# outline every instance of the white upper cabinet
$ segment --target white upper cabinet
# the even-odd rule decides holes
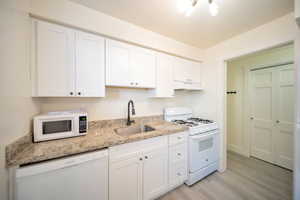
[[[32,70],[33,92],[33,96],[42,97],[62,97],[75,96],[80,97],[84,96],[91,97],[102,97],[105,95],[104,68],[104,39],[98,36],[85,33],[58,25],[33,19],[32,55]]]
[[[130,84],[134,83],[136,87],[149,88],[155,88],[155,83],[156,77],[155,79],[156,73],[155,75],[156,67],[156,63],[155,52],[142,48],[137,47],[133,47],[131,48],[130,57]]]
[[[106,47],[106,85],[113,86],[120,86],[128,87],[130,86],[129,73],[129,65],[130,47],[129,45],[111,40],[107,40]]]
[[[155,88],[155,54],[153,51],[131,45],[111,40],[107,40],[106,50],[106,85],[110,86],[125,87],[153,88]]]
[[[77,32],[76,37],[76,86],[77,96],[94,97],[101,97],[105,96],[105,75],[104,77],[105,71],[104,46],[105,42],[104,38],[94,35],[86,33],[81,32]]]
[[[174,85],[175,89],[185,89],[196,90],[200,90],[202,89],[201,84],[201,68],[200,63],[183,59],[179,58],[175,58],[174,69]]]
[[[175,58],[171,56],[164,54],[158,53],[156,57],[156,88],[153,90],[151,90],[153,97],[163,98],[174,97],[174,93],[173,74],[173,70]]]
[[[33,33],[34,33],[32,46],[36,48],[33,51],[33,66],[32,75],[34,79],[33,87],[34,96],[70,96],[75,95],[74,74],[74,56],[73,52],[74,48],[75,35],[73,31],[67,28],[60,26],[40,21],[33,21]]]

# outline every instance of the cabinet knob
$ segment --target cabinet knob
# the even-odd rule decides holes
[[[135,83],[135,85],[138,85],[138,83]]]
[[[70,92],[70,95],[73,95],[73,92]]]
[[[250,117],[251,120],[255,119],[253,118],[255,117]]]
[[[178,176],[181,176],[181,173],[177,173]]]
[[[138,159],[141,161],[144,159],[142,158]]]
[[[148,159],[148,156],[145,156],[145,159]]]
[[[181,153],[177,153],[178,156],[181,156]]]
[[[206,159],[207,162],[210,160]]]
[[[178,140],[182,139],[182,137],[177,137]]]
[[[78,95],[81,95],[81,92],[78,92]]]
[[[134,85],[133,81],[132,83],[131,81],[130,85]]]
[[[280,123],[280,121],[278,120],[276,120],[276,123]]]

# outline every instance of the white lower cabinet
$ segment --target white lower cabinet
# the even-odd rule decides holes
[[[145,161],[144,159],[143,172],[143,199],[153,199],[160,196],[162,194],[166,192],[168,188],[168,149],[167,147],[163,147],[158,149],[147,152],[144,154]]]
[[[109,177],[109,200],[120,200],[122,199],[127,200],[142,200],[142,194],[141,192],[142,188],[142,174],[143,164],[140,160],[140,156],[134,155],[132,157],[111,163],[110,162]]]
[[[181,133],[168,136],[162,136],[136,142],[119,145],[110,148],[110,158],[109,181],[109,200],[146,200],[155,199],[172,189],[184,183],[187,178],[187,141],[186,132]]]

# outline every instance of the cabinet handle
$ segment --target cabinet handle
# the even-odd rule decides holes
[[[181,153],[177,153],[178,156],[181,156]]]
[[[131,82],[130,85],[133,85],[135,83]]]
[[[70,95],[73,95],[73,92],[70,92]]]
[[[78,92],[78,95],[81,95],[81,92]]]
[[[138,159],[141,161],[144,159],[142,158]]]
[[[145,156],[145,159],[148,159],[148,156]]]
[[[210,160],[206,159],[207,162]]]
[[[177,137],[178,140],[182,139],[182,137]]]
[[[276,120],[276,123],[280,123],[280,121],[278,120]]]

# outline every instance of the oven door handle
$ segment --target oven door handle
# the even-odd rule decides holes
[[[197,135],[191,136],[189,137],[193,140],[204,140],[210,137],[212,137],[217,134],[218,134],[218,131],[212,131],[214,132],[210,132]]]

